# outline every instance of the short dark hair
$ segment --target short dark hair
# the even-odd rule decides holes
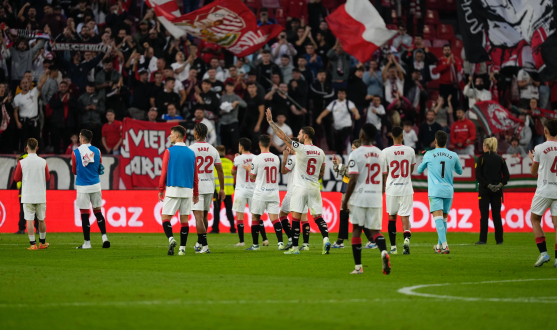
[[[112,63],[112,59],[108,57],[106,59],[105,57],[102,61],[103,65],[104,64]]]
[[[448,139],[447,133],[441,130],[440,130],[435,133],[435,140],[437,141],[437,145],[440,147],[445,147]]]
[[[292,137],[291,140],[296,142],[300,142],[299,141],[297,137]]]
[[[413,125],[411,121],[405,121],[403,124],[403,126],[413,126]]]
[[[86,129],[82,129],[80,132],[81,137],[88,141],[86,142],[91,142],[93,138],[93,132],[90,130]]]
[[[224,145],[220,145],[216,147],[216,150],[220,153],[218,154],[222,153],[225,154],[226,152],[226,147]]]
[[[315,131],[312,127],[308,126],[305,126],[301,128],[301,129],[303,133],[304,134],[308,135],[308,138],[312,140],[312,142],[315,136]]]
[[[547,120],[544,125],[547,129],[550,135],[553,137],[557,136],[557,120],[555,119],[550,119],[552,120]]]
[[[35,151],[38,145],[38,141],[34,138],[29,138],[27,141],[27,145],[29,150]]]
[[[346,88],[340,87],[342,88],[338,88],[337,93],[338,95],[339,92],[343,92],[346,93],[347,92]]]
[[[244,137],[239,139],[239,144],[247,151],[251,150],[252,143],[250,139]]]
[[[270,146],[270,140],[271,142],[270,136],[265,134],[266,135],[261,135],[259,138],[259,142],[261,146],[266,148]]]
[[[394,126],[392,129],[391,133],[393,137],[394,138],[398,138],[402,136],[403,134],[403,128],[399,126]]]
[[[323,69],[319,69],[317,72],[317,74],[322,73],[326,73],[324,74],[328,73]]]
[[[452,49],[451,45],[448,43],[446,44],[444,44],[442,48],[448,47],[448,48]]]
[[[517,136],[513,136],[511,139],[511,142],[516,141],[516,142],[520,142],[519,138]]]
[[[204,138],[206,137],[208,133],[208,129],[206,125],[202,123],[199,123],[194,126],[194,131],[197,132],[197,133],[200,138]]]
[[[174,126],[171,128],[171,132],[175,132],[179,134],[180,136],[180,137],[184,138],[186,135],[186,129],[182,126],[180,125],[176,125],[178,126]]]
[[[108,109],[107,108],[106,113],[110,113],[108,112],[115,114],[115,111],[112,109]]]
[[[227,81],[225,85],[228,86],[235,86],[235,83],[232,81]]]
[[[298,68],[293,68],[292,72],[302,73],[301,72]]]
[[[262,54],[271,54],[270,50],[263,50]]]
[[[286,55],[287,54],[283,54],[281,57],[282,58],[286,58],[290,60],[290,56]]]
[[[377,129],[374,125],[370,123],[367,123],[362,126],[361,130],[364,134],[369,142],[374,142],[377,133]]]
[[[211,81],[208,79],[206,79],[202,81],[202,83],[206,83],[212,85]]]
[[[168,82],[170,81],[174,81],[177,80],[173,77],[166,77],[166,80],[164,81]]]

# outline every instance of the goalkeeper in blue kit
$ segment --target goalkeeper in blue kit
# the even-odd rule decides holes
[[[437,131],[435,135],[435,149],[427,152],[417,170],[419,174],[423,173],[425,169],[428,169],[428,193],[430,208],[430,212],[433,216],[438,234],[438,244],[433,247],[436,253],[446,254],[450,253],[446,238],[448,213],[451,209],[454,191],[453,184],[453,171],[460,175],[464,173],[457,154],[445,148],[448,139],[447,134],[443,131]]]

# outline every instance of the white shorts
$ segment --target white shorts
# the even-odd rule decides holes
[[[250,208],[252,214],[260,215],[264,214],[266,209],[268,214],[274,214],[278,215],[279,213],[279,202],[269,201],[263,201],[255,199],[254,200],[253,198],[251,206],[251,210]]]
[[[386,195],[386,208],[389,215],[410,216],[413,208],[413,195],[399,196],[394,196]]]
[[[292,192],[287,192],[287,193],[284,197],[279,211],[287,214],[291,212],[291,202]],[[308,212],[308,208],[309,207],[305,206],[303,211],[302,214],[307,214]]]
[[[350,223],[369,229],[374,230],[382,230],[382,216],[383,214],[382,207],[378,208],[373,208],[361,207],[350,205],[349,209],[350,211]]]
[[[171,215],[171,216],[175,215],[178,210],[180,215],[189,215],[191,212],[192,198],[185,198],[171,197],[165,196],[163,202],[162,215]]]
[[[532,200],[531,208],[531,212],[536,215],[543,216],[548,208],[549,208],[552,216],[557,216],[557,199],[552,199],[535,195]]]
[[[304,209],[307,210],[308,208],[312,215],[322,215],[323,206],[322,202],[321,191],[316,189],[308,189],[304,187],[298,186],[294,186],[292,192],[290,212],[303,213]]]
[[[193,204],[193,197],[191,200],[191,210],[196,211],[210,211],[211,205],[213,201],[213,194],[199,194],[199,200],[197,204]]]
[[[81,210],[89,210],[91,205],[92,205],[93,209],[102,207],[102,192],[98,191],[100,192],[88,193],[77,193],[77,207]]]
[[[248,205],[248,209],[251,210],[252,198],[253,197],[244,197],[236,196],[235,194],[234,199],[233,206],[233,210],[236,212],[244,213],[246,204]]]
[[[45,220],[46,207],[46,203],[33,204],[29,203],[24,203],[23,205],[24,215],[24,219],[28,221],[31,221],[35,219],[35,214],[37,218],[37,219],[41,221]]]

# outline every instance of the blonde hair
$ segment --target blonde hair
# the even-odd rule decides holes
[[[359,148],[361,145],[361,141],[358,139],[355,140],[351,143],[357,148]]]
[[[498,142],[496,138],[494,137],[485,138],[483,143],[489,150],[490,151],[497,152]]]

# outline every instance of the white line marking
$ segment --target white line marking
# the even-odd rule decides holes
[[[552,278],[550,279],[522,279],[510,280],[492,281],[472,282],[452,283],[434,284],[418,285],[409,287],[405,287],[398,290],[399,293],[411,296],[415,296],[438,299],[469,301],[479,301],[502,302],[536,303],[544,303],[557,304],[557,297],[530,297],[508,298],[490,298],[470,297],[466,297],[443,295],[430,294],[415,292],[415,290],[423,288],[447,286],[456,284],[459,285],[469,285],[480,284],[501,283],[520,282],[537,281],[556,281],[557,278]]]

